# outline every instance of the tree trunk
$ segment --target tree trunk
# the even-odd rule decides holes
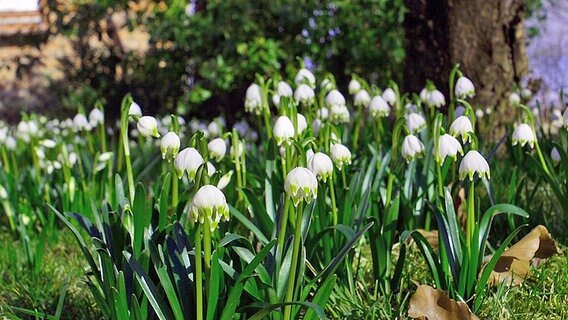
[[[523,26],[524,0],[496,0],[492,1],[474,0],[404,0],[409,10],[405,18],[406,44],[407,55],[404,76],[404,87],[407,92],[419,92],[424,86],[426,80],[431,79],[448,98],[448,82],[449,74],[454,64],[459,63],[461,71],[474,82],[476,89],[476,96],[473,102],[475,106],[491,107],[500,112],[505,111],[507,99],[513,87],[528,70]]]

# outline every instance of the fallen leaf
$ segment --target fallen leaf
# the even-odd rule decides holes
[[[547,259],[553,255],[562,252],[557,247],[555,242],[546,228],[540,224],[519,241],[505,251],[499,259],[489,278],[488,283],[492,285],[496,285],[505,282],[517,285],[523,282],[529,275],[531,263],[537,260]],[[484,260],[488,263],[492,256],[487,256]]]
[[[438,230],[433,230],[429,231],[424,229],[418,229],[415,231],[417,231],[422,234],[427,241],[434,250],[438,250],[439,246]]]
[[[433,320],[466,320],[479,319],[469,309],[467,304],[450,299],[444,291],[425,285],[419,285],[416,291],[411,298],[409,304],[408,317],[415,318]]]

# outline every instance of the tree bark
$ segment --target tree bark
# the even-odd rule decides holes
[[[406,46],[407,55],[404,76],[404,87],[407,92],[418,92],[424,87],[426,80],[431,79],[448,98],[448,82],[449,74],[454,64],[459,63],[461,71],[474,82],[476,89],[476,96],[472,103],[478,106],[496,108],[498,112],[505,111],[507,99],[513,87],[528,70],[523,23],[524,0],[404,0],[409,10],[405,18]]]

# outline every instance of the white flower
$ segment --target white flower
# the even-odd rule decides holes
[[[436,160],[441,166],[447,156],[451,157],[456,161],[458,153],[463,155],[463,150],[461,145],[457,139],[452,136],[448,134],[444,134],[439,137],[438,143],[438,147],[435,154]]]
[[[450,134],[456,137],[460,135],[463,142],[471,141],[471,135],[474,131],[471,122],[469,118],[465,116],[460,116],[454,120],[450,126],[449,130]]]
[[[323,125],[322,121],[319,119],[314,119],[312,123],[313,134],[316,136],[318,135],[320,130]]]
[[[142,112],[140,106],[134,101],[130,104],[128,114],[129,116],[140,117],[142,116]]]
[[[468,78],[464,76],[460,76],[462,77],[459,77],[455,86],[455,96],[461,99],[469,97],[474,97],[475,95],[475,90],[473,82]]]
[[[420,99],[422,103],[428,103],[430,98],[430,92],[427,87],[423,88],[419,94]]]
[[[57,147],[56,146],[56,142],[50,139],[45,139],[40,142],[40,144],[44,147],[50,149]]]
[[[327,78],[325,78],[320,84],[320,89],[325,91],[333,89],[334,87],[333,83]]]
[[[326,103],[326,107],[331,108],[334,106],[344,106],[346,105],[346,101],[344,97],[338,90],[334,89],[327,94],[327,95],[325,99]]]
[[[99,161],[101,162],[105,162],[110,160],[113,156],[113,152],[104,152],[106,153],[101,153],[98,158]],[[76,154],[75,153],[71,153],[69,156],[69,161],[71,164],[71,160],[72,160],[76,161]],[[75,157],[74,159],[71,159],[71,155]]]
[[[490,170],[488,162],[485,159],[478,151],[474,150],[470,150],[463,158],[460,164],[459,169],[459,176],[460,180],[464,180],[467,176],[471,182],[473,179],[476,172],[481,178],[485,178],[490,179]]]
[[[306,152],[306,160],[308,164],[309,164],[311,157],[313,157],[315,153],[314,152],[312,149],[308,149]]]
[[[484,115],[484,111],[481,109],[477,109],[475,112],[476,117],[481,119],[481,117],[482,119]]]
[[[191,201],[190,210],[190,218],[196,223],[204,224],[206,218],[210,225],[211,231],[215,230],[221,220],[228,221],[230,217],[229,212],[229,208],[227,204],[225,196],[221,190],[215,186],[211,185],[203,185],[196,193]]]
[[[530,125],[526,124],[527,123],[522,123],[515,129],[512,135],[512,145],[514,146],[520,143],[522,148],[523,147],[528,143],[530,147],[530,148],[534,148],[534,146],[536,139],[535,135]]]
[[[316,79],[312,72],[304,68],[303,68],[298,71],[298,72],[295,78],[295,83],[299,85],[302,84],[308,84],[311,88],[315,88]]]
[[[179,152],[174,161],[174,166],[179,179],[182,177],[184,172],[187,172],[189,177],[190,181],[194,180],[196,173],[198,169],[204,162],[203,158],[195,148],[186,148]]]
[[[168,159],[168,162],[175,158],[179,151],[180,145],[180,139],[175,132],[169,132],[163,136],[160,142],[161,153],[162,155],[162,159]]]
[[[157,122],[155,118],[151,116],[142,116],[144,117],[140,117],[137,123],[137,129],[140,135],[144,137],[159,137],[158,128]]]
[[[210,137],[216,137],[220,135],[222,130],[220,126],[216,121],[213,121],[209,123],[207,127],[207,132],[208,132]]]
[[[316,111],[316,117],[319,119],[324,120],[328,119],[329,115],[329,109],[325,107],[322,107]]]
[[[230,171],[223,175],[220,179],[217,185],[217,189],[218,187],[221,191],[222,190],[230,183],[234,170],[230,170]]]
[[[408,162],[412,160],[417,157],[421,156],[424,152],[424,146],[422,142],[414,135],[410,134],[405,137],[402,144],[401,153],[402,157]]]
[[[326,182],[328,177],[333,173],[333,163],[330,157],[324,153],[318,152],[313,155],[313,156],[309,158],[308,164],[308,168],[319,178]]]
[[[78,131],[89,130],[91,129],[91,127],[88,121],[86,116],[84,114],[78,113],[73,119],[73,124],[74,130]]]
[[[0,199],[2,200],[6,200],[8,197],[8,193],[6,189],[5,190],[4,186],[0,185]]]
[[[350,120],[350,115],[349,111],[345,105],[335,105],[331,106],[329,118],[330,118],[331,122],[338,124],[341,123],[348,123]]]
[[[382,97],[389,105],[394,106],[396,103],[397,99],[395,91],[391,88],[388,88],[384,90],[382,94]]]
[[[555,146],[551,151],[551,156],[552,160],[556,163],[559,163],[561,161],[561,157],[559,152],[557,148]]]
[[[291,170],[288,174],[285,180],[285,190],[288,196],[292,199],[294,206],[298,206],[301,201],[305,201],[308,203],[317,198],[317,194],[318,184],[316,176],[311,171],[306,168],[302,167],[298,167]]]
[[[294,93],[292,89],[289,84],[283,81],[280,81],[277,85],[277,89],[275,94],[274,94],[272,98],[274,105],[278,107],[280,103],[280,98],[283,97],[292,97]]]
[[[251,113],[258,115],[260,115],[262,110],[262,98],[261,89],[259,85],[253,83],[247,88],[245,98],[245,111]]]
[[[95,127],[99,125],[104,123],[104,116],[103,112],[99,109],[97,108],[93,108],[89,114],[89,122],[92,127]]]
[[[307,122],[305,117],[301,114],[297,113],[297,130],[298,134],[302,134],[307,128]]]
[[[12,151],[16,149],[17,145],[17,142],[15,138],[11,136],[7,136],[5,144],[7,149]]]
[[[426,123],[424,118],[419,114],[414,112],[409,114],[406,117],[406,124],[409,130],[414,133],[415,132],[419,131],[425,127],[426,127]]]
[[[371,99],[369,93],[365,90],[363,89],[361,90],[355,94],[354,101],[354,105],[356,106],[360,106],[367,107],[369,104]]]
[[[444,95],[438,90],[434,90],[430,92],[429,98],[427,103],[430,107],[434,107],[439,108],[445,105],[446,104]]]
[[[514,93],[511,93],[508,99],[510,105],[515,106],[519,105],[521,102],[521,97],[516,92],[512,92]]]
[[[221,138],[216,138],[208,143],[208,147],[209,153],[216,161],[220,161],[224,158],[227,149],[225,141]]]
[[[273,128],[273,133],[278,146],[282,145],[284,143],[288,144],[293,137],[294,137],[295,131],[294,127],[291,120],[286,116],[280,116],[277,120]]]
[[[344,166],[349,165],[351,164],[351,160],[352,156],[350,150],[345,146],[339,143],[336,143],[331,146],[330,150],[331,158],[336,166],[341,171]]]
[[[369,105],[369,110],[372,117],[386,117],[389,115],[390,111],[390,107],[383,97],[379,96],[374,96]]]
[[[234,158],[241,157],[244,151],[245,147],[243,142],[242,141],[238,141],[233,145],[231,146],[230,151],[230,155]]]
[[[359,81],[355,79],[353,79],[349,82],[348,87],[348,91],[351,95],[355,94],[361,90],[361,85]]]
[[[209,177],[213,176],[213,175],[216,171],[216,169],[214,165],[210,162],[207,162],[207,174]]]
[[[296,89],[294,93],[294,100],[299,104],[306,106],[313,104],[315,99],[315,93],[313,89],[309,86],[305,84],[300,84]]]
[[[526,100],[529,100],[532,96],[532,91],[530,89],[526,88],[525,88],[523,89],[522,89],[520,93],[521,93],[521,97]]]
[[[563,125],[564,127],[568,127],[568,108],[564,111],[563,116]]]

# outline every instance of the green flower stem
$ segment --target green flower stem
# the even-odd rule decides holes
[[[203,247],[205,264],[205,271],[206,277],[207,277],[211,268],[211,253],[212,251],[211,246],[212,242],[211,227],[209,219],[205,218],[204,220],[203,229]]]
[[[551,176],[550,170],[549,169],[544,158],[539,145],[538,141],[535,141],[535,145],[537,153],[543,169],[548,176]],[[533,132],[537,132],[535,131],[534,130],[534,124],[533,126]]]
[[[124,159],[125,159],[129,190],[130,202],[133,203],[134,199],[135,192],[135,188],[131,162],[130,155],[130,151],[128,137],[128,107],[123,107],[121,117],[121,126],[120,131],[121,135],[121,139],[124,152]]]
[[[179,190],[178,183],[178,179],[174,164],[172,161],[171,165],[171,169],[172,175],[171,174],[172,184],[172,207],[175,213],[177,207],[178,201],[178,194]]]
[[[475,224],[475,194],[474,190],[475,184],[473,180],[470,183],[468,195],[467,200],[467,212],[466,235],[466,244],[467,248],[471,251],[471,247],[472,243]]]
[[[196,320],[203,320],[203,286],[202,271],[201,248],[201,224],[197,223],[197,229],[195,233],[195,273],[196,295]]]
[[[296,218],[294,239],[293,248],[291,267],[288,279],[288,283],[287,288],[285,302],[292,302],[294,298],[295,286],[295,279],[298,278],[298,284],[302,280],[300,276],[296,277],[296,272],[298,265],[301,237],[302,222],[303,208],[303,200],[297,208],[296,213]],[[284,320],[291,320],[291,305],[286,305],[284,312]]]
[[[438,194],[440,198],[443,198],[444,196],[444,187],[442,174],[441,169],[442,164],[435,163],[435,164],[437,168],[437,172],[438,188]]]
[[[394,174],[392,173],[390,173],[388,177],[387,184],[387,189],[386,198],[385,207],[389,207],[391,202],[392,196],[393,185],[394,179]]]
[[[1,150],[3,162],[4,168],[6,172],[6,173],[10,173],[10,161],[9,161],[6,149],[5,145],[1,146]]]
[[[99,134],[101,142],[101,148],[103,153],[106,152],[107,152],[107,144],[106,139],[107,141],[106,134],[105,130],[106,131],[105,127],[104,122],[100,124],[98,128],[99,130]]]
[[[361,127],[363,120],[363,112],[362,105],[359,105],[358,110],[358,115],[356,124],[355,129],[353,143],[354,148],[357,148],[358,144],[358,141],[360,133]]]
[[[285,202],[282,214],[281,221],[280,229],[278,239],[278,249],[279,253],[278,257],[282,258],[284,254],[284,248],[286,236],[286,232],[288,220],[288,214],[290,207],[291,200],[287,197],[285,201]]]
[[[349,188],[347,184],[346,173],[345,175],[346,168],[343,168],[343,170],[341,170],[343,186],[344,190],[349,190]]]
[[[332,207],[333,225],[337,225],[338,223],[338,213],[336,201],[335,189],[333,175],[332,173],[329,178],[330,192],[331,203]]]

